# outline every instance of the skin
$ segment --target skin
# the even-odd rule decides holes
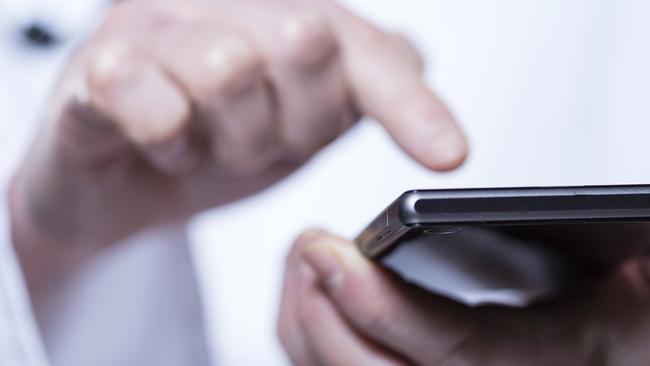
[[[364,115],[374,117],[403,149],[417,161],[432,170],[447,171],[461,164],[467,152],[465,137],[442,102],[427,88],[422,78],[422,63],[416,51],[403,37],[383,31],[328,0],[225,0],[217,1],[183,0],[158,1],[130,0],[114,5],[94,36],[85,43],[72,58],[51,97],[40,131],[14,180],[9,197],[14,241],[38,316],[78,267],[111,246],[137,233],[173,223],[183,222],[195,213],[246,197],[267,187],[290,174]]]
[[[524,309],[489,306],[471,308],[424,291],[405,282],[366,259],[352,243],[322,231],[312,230],[300,236],[287,259],[284,289],[278,325],[279,337],[295,365],[488,365],[647,365],[650,354],[647,345],[650,334],[650,260],[645,256],[631,257],[594,276],[592,284],[558,299]],[[637,245],[621,248],[632,256],[638,249]]]

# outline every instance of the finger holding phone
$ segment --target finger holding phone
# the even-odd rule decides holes
[[[650,332],[650,261],[644,256],[625,260],[599,276],[582,288],[553,301],[540,303],[524,309],[492,306],[470,307],[431,293],[409,284],[372,262],[352,243],[322,231],[315,230],[303,234],[297,241],[287,260],[284,289],[278,327],[280,338],[295,364],[304,365],[326,364],[331,365],[365,364],[396,365],[646,365],[650,353],[646,345]]]

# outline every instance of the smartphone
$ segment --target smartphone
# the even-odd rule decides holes
[[[449,292],[454,286],[473,294],[497,291],[496,302],[494,294],[486,300],[461,299],[470,303],[509,303],[498,299],[521,290],[530,290],[526,295],[510,301],[512,305],[525,305],[548,294],[571,287],[590,275],[649,247],[650,237],[650,185],[614,185],[606,186],[546,187],[416,190],[405,192],[375,218],[354,241],[367,257],[381,262],[410,281],[436,292]]]

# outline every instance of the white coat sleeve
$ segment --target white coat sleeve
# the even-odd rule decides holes
[[[11,242],[10,227],[8,208],[3,194],[0,203],[0,365],[27,366],[43,366],[47,365],[45,355],[32,312],[28,294],[19,264]]]

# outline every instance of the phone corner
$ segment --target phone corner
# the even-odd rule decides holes
[[[401,195],[397,205],[397,218],[405,225],[417,223],[417,219],[418,215],[416,204],[420,200],[421,196],[421,191],[416,190],[412,190],[406,192]]]

